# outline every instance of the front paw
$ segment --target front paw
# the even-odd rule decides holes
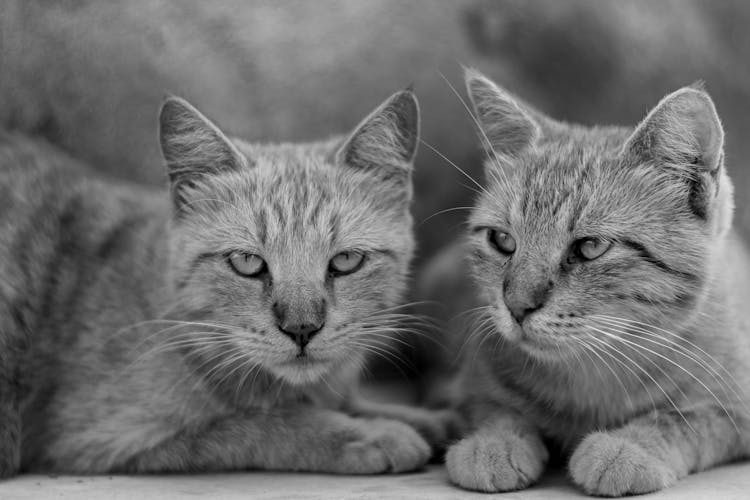
[[[431,449],[425,440],[411,427],[401,422],[385,419],[361,420],[362,426],[354,435],[350,435],[343,444],[333,468],[333,472],[351,474],[370,474],[390,472],[404,472],[418,469],[425,465],[431,456]]]
[[[641,494],[656,491],[672,485],[677,481],[677,474],[665,461],[655,456],[636,442],[608,432],[597,432],[586,437],[573,454],[569,463],[569,470],[574,482],[589,494],[601,496],[620,496],[630,494]]]
[[[496,436],[476,435],[464,439],[449,448],[446,457],[446,466],[450,480],[455,484],[466,489],[487,492],[498,492],[524,489],[538,479],[543,471],[548,459],[548,451],[537,434],[521,434],[514,432]]]

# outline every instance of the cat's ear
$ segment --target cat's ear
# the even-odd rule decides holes
[[[646,117],[637,127],[625,144],[623,152],[630,163],[661,169],[675,174],[675,181],[683,183],[689,190],[689,201],[692,211],[704,219],[708,214],[710,203],[718,191],[719,177],[724,159],[724,132],[713,101],[701,85],[693,85],[676,91],[665,97]]]
[[[370,170],[385,178],[400,178],[408,181],[417,149],[419,138],[419,108],[417,98],[411,90],[407,89],[393,94],[360,123],[334,154],[334,162],[356,168]]]
[[[527,107],[509,93],[498,86],[488,78],[474,69],[466,68],[465,73],[466,88],[482,133],[484,146],[492,153],[505,156],[516,157],[527,148],[532,145],[542,136],[543,118],[540,114]]]
[[[649,161],[665,164],[680,170],[697,168],[709,172],[715,172],[721,167],[723,156],[724,132],[713,101],[700,85],[681,88],[663,98],[638,126],[625,145],[625,151],[644,162]]]
[[[159,136],[162,153],[166,162],[174,204],[179,208],[186,200],[185,194],[205,177],[228,171],[241,169],[247,166],[247,159],[215,125],[184,99],[170,95],[162,105],[159,118]]]

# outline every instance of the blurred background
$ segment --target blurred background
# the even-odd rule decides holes
[[[0,5],[0,125],[43,136],[78,157],[112,175],[152,185],[165,184],[156,137],[156,114],[165,92],[184,96],[231,134],[253,141],[297,141],[348,131],[373,107],[394,91],[414,83],[423,108],[423,139],[472,175],[481,180],[481,156],[469,116],[440,74],[444,75],[462,94],[461,65],[473,66],[555,118],[587,124],[635,124],[667,92],[702,79],[715,100],[727,133],[727,164],[736,185],[737,225],[745,236],[750,235],[750,127],[750,2],[739,0],[621,0],[617,1],[559,0],[371,0],[179,1],[139,0],[116,2],[87,1],[5,0]],[[470,205],[472,194],[460,173],[424,146],[417,160],[415,217],[419,242],[418,266],[460,233],[466,210],[440,211]]]

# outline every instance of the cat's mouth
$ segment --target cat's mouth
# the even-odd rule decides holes
[[[299,353],[279,363],[282,366],[304,368],[329,364],[333,361],[331,359],[318,356],[313,356],[307,353]]]
[[[335,364],[333,359],[307,353],[304,356],[296,355],[291,356],[285,360],[276,363],[273,369],[276,375],[293,384],[298,385],[316,382],[332,370]]]
[[[275,364],[273,371],[279,377],[294,385],[302,385],[314,383],[318,381],[325,376],[332,370],[334,365],[333,360],[326,358],[307,355],[299,357],[295,356]]]

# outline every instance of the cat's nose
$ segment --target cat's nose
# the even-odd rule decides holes
[[[302,349],[309,343],[312,339],[323,327],[325,323],[325,315],[324,308],[319,307],[309,311],[291,312],[288,306],[277,303],[273,304],[273,311],[277,321],[277,326],[279,330],[293,341]]]
[[[552,287],[552,282],[546,282],[527,285],[519,283],[515,283],[505,286],[504,295],[504,301],[511,315],[518,324],[522,324],[524,320],[528,315],[541,308],[546,301]]]
[[[300,348],[304,348],[317,333],[321,330],[323,325],[318,325],[306,323],[298,324],[283,326],[279,325],[280,331],[292,339]]]

